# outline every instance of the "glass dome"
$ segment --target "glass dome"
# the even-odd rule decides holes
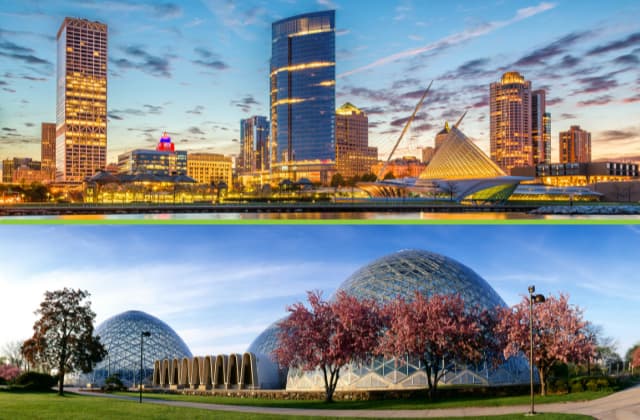
[[[85,379],[92,384],[101,386],[107,377],[114,374],[118,374],[125,385],[130,386],[139,381],[140,367],[140,355],[141,333],[147,330],[151,335],[144,338],[144,353],[143,357],[144,373],[144,382],[147,382],[153,371],[153,364],[156,359],[192,357],[191,352],[185,343],[171,327],[159,319],[141,311],[127,311],[107,319],[96,328],[95,334],[99,336],[108,354]]]
[[[421,250],[404,250],[382,257],[361,268],[344,281],[338,290],[343,290],[349,294],[361,298],[371,298],[381,303],[392,300],[399,296],[410,300],[416,291],[429,295],[440,294],[451,294],[460,295],[467,304],[475,304],[485,309],[492,310],[499,306],[505,306],[504,302],[485,280],[468,267],[452,259],[433,252]]]

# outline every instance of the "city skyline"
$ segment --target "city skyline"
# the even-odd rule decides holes
[[[286,306],[305,300],[307,290],[322,290],[328,298],[343,281],[361,267],[380,257],[404,249],[424,249],[452,258],[474,270],[510,305],[518,303],[532,283],[541,294],[569,293],[571,304],[581,306],[588,321],[603,327],[603,335],[615,338],[620,355],[640,339],[635,333],[640,297],[636,291],[636,279],[640,266],[635,248],[640,232],[637,226],[452,226],[277,226],[1,226],[0,253],[3,257],[3,274],[0,278],[0,287],[8,298],[0,310],[0,317],[13,320],[0,331],[0,346],[10,341],[23,340],[30,336],[37,308],[45,291],[69,287],[89,290],[97,325],[112,316],[128,310],[141,310],[163,320],[182,337],[195,355],[243,352],[268,325],[286,315]]]
[[[271,23],[283,18],[328,9],[336,9],[336,107],[348,101],[367,112],[370,120],[370,145],[379,148],[380,158],[385,158],[422,90],[433,78],[434,88],[413,126],[410,136],[395,156],[420,153],[416,148],[431,146],[445,119],[451,121],[470,108],[462,127],[485,153],[489,148],[489,84],[498,80],[504,71],[518,71],[538,88],[546,89],[547,111],[551,113],[552,162],[558,162],[558,133],[578,124],[592,133],[593,159],[639,160],[640,127],[635,118],[640,110],[640,80],[637,76],[640,35],[633,17],[640,9],[633,1],[616,1],[614,7],[597,2],[500,2],[480,6],[473,3],[436,4],[374,2],[363,11],[352,2],[328,0],[268,3],[260,0],[238,4],[216,0],[162,4],[116,0],[105,3],[66,1],[47,4],[32,1],[5,5],[0,12],[0,57],[0,158],[29,156],[39,160],[41,122],[55,121],[55,33],[66,16],[97,20],[109,26],[108,162],[114,162],[118,153],[155,144],[160,133],[166,128],[182,150],[238,154],[239,120],[255,115],[269,115],[269,70]]]

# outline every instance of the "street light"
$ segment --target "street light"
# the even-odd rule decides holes
[[[140,349],[141,347],[140,354],[140,371],[139,392],[139,403],[142,403],[142,392],[143,370],[143,345],[144,337],[150,337],[151,335],[152,334],[148,331],[142,331],[141,334]]]
[[[530,332],[530,398],[531,406],[530,410],[529,415],[535,415],[534,402],[534,394],[533,371],[533,367],[534,359],[533,354],[534,350],[533,333],[533,303],[541,303],[545,302],[545,297],[541,294],[534,294],[535,290],[535,286],[531,284],[528,289],[530,296],[529,303],[530,301],[530,316],[529,320]]]

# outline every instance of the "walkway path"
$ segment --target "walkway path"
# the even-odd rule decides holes
[[[240,406],[164,400],[150,398],[143,398],[143,403],[150,403],[221,411],[281,415],[344,417],[399,418],[421,418],[482,416],[521,413],[525,413],[529,410],[529,406],[472,407],[440,409],[410,410],[352,410],[310,409]],[[589,415],[601,420],[640,420],[640,385],[632,388],[593,401],[543,404],[536,406],[538,412],[572,413]],[[73,389],[79,394],[100,397],[138,401],[137,397],[132,397],[81,391]]]

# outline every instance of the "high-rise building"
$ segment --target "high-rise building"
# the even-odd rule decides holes
[[[320,182],[327,183],[335,160],[335,11],[324,11],[295,16],[275,22],[272,26],[272,48],[270,82],[271,133],[276,149],[274,167],[279,171],[292,173],[292,171],[305,172],[308,168],[315,172]]]
[[[31,158],[23,158],[15,157],[12,159],[6,159],[2,161],[2,183],[20,183],[20,180],[25,178],[24,174],[28,172],[29,176],[28,177],[31,182],[32,179],[39,182],[43,181],[41,174],[41,161],[35,161]],[[18,176],[17,175],[22,168],[22,177]]]
[[[336,171],[346,178],[363,175],[371,172],[371,168],[378,161],[378,153],[377,148],[368,146],[368,119],[367,114],[350,103],[346,103],[336,110],[336,115],[335,119],[336,125],[335,133],[336,141]]]
[[[587,163],[591,162],[591,133],[580,128],[580,126],[571,126],[570,131],[559,132],[560,163]]]
[[[239,173],[248,174],[270,169],[269,132],[269,123],[266,116],[254,116],[240,121],[240,154],[238,158],[237,165]]]
[[[226,183],[228,189],[232,189],[232,163],[231,158],[220,154],[206,153],[188,153],[187,172],[188,176],[194,179],[199,183],[204,184],[214,184],[218,185],[221,181]]]
[[[66,17],[57,34],[57,96],[56,133],[56,180],[75,183],[82,182],[85,177],[93,175],[97,169],[104,169],[106,164],[107,128],[107,26],[101,23]]]
[[[43,123],[41,125],[41,169],[45,178],[49,181],[55,180],[55,167],[56,159],[55,161],[56,143],[56,123]]]
[[[535,165],[540,164],[549,164],[551,159],[550,123],[550,114],[546,112],[546,94],[545,90],[534,90],[531,95],[531,109],[532,113],[531,118],[532,125],[531,130],[532,146],[533,162]]]
[[[491,159],[508,174],[513,167],[531,166],[533,162],[533,154],[531,130],[532,126],[531,97],[531,82],[526,80],[517,72],[507,72],[502,76],[501,81],[490,84],[490,149]]]

